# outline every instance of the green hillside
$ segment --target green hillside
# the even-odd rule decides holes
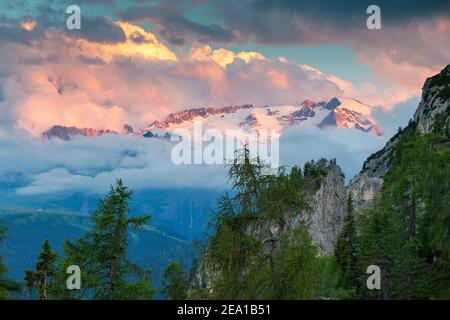
[[[90,216],[67,211],[46,209],[45,210],[28,208],[0,206],[0,219],[7,228],[7,237],[2,249],[6,254],[6,264],[9,270],[7,275],[14,279],[22,281],[25,269],[34,267],[37,256],[41,249],[41,245],[45,240],[49,240],[52,247],[59,253],[64,239],[75,239],[83,235],[90,227]],[[152,269],[154,273],[153,279],[156,286],[164,269],[173,259],[182,259],[187,262],[191,261],[194,255],[194,248],[190,242],[179,237],[160,230],[148,224],[142,229],[129,231],[129,257],[138,264]]]

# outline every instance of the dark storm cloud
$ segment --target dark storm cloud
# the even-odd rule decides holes
[[[41,36],[43,31],[41,28],[36,28],[31,31],[27,31],[23,29],[20,25],[20,21],[6,17],[5,15],[0,14],[0,51],[3,44],[7,43],[11,43],[28,44],[33,40]]]
[[[82,26],[81,30],[69,30],[62,26],[62,22],[60,23],[43,19],[36,19],[37,25],[33,30],[28,31],[20,27],[20,23],[18,22],[8,25],[0,25],[0,41],[4,43],[11,43],[29,44],[34,40],[43,36],[43,33],[50,27],[60,29],[68,36],[77,39],[82,38],[90,41],[102,43],[115,43],[125,41],[126,37],[122,29],[114,24],[111,19],[103,17],[85,17],[82,21]]]
[[[0,26],[0,44],[5,43],[13,43],[28,44],[34,39],[38,37],[40,33],[34,30],[30,32],[23,29],[19,26]],[[0,47],[1,49],[1,44]]]
[[[125,35],[122,29],[114,24],[113,20],[107,16],[90,16],[81,6],[81,30],[68,30],[66,26],[66,20],[69,15],[66,12],[66,10],[59,10],[52,8],[50,5],[46,4],[39,7],[39,14],[36,18],[38,25],[44,28],[50,28],[50,27],[62,30],[69,36],[77,38],[83,38],[87,40],[104,43],[112,43],[125,41]]]
[[[269,0],[164,0],[158,1],[136,0],[132,1],[110,0],[77,0],[76,3],[89,12],[91,5],[95,5],[106,16],[136,21],[146,20],[151,22],[159,33],[173,44],[183,44],[192,41],[224,43],[253,42],[272,44],[310,43],[315,33],[348,32],[354,28],[364,29],[367,16],[366,9],[371,3],[381,7],[383,26],[397,25],[438,16],[450,17],[450,0],[377,0]],[[123,41],[123,36],[119,29],[106,20],[98,18],[89,19],[83,16],[85,30],[78,35],[91,40],[106,42]],[[67,4],[62,0],[54,0],[54,2],[39,2],[35,9],[39,14],[37,20],[42,24],[49,24],[58,28],[64,28],[65,11],[61,9]],[[186,17],[186,12],[198,5],[204,5],[209,20],[214,22],[205,23],[199,18]],[[49,4],[59,4],[58,10],[55,6]],[[25,5],[25,1],[15,3]],[[24,6],[23,11],[28,12]]]
[[[446,0],[427,1],[423,0],[412,1],[408,0],[386,0],[382,1],[364,0],[348,0],[344,1],[326,0],[319,1],[311,0],[250,0],[244,1],[229,0],[216,3],[216,11],[226,27],[231,29],[238,30],[245,36],[252,37],[254,41],[265,43],[309,42],[314,35],[315,27],[326,31],[343,32],[348,32],[353,29],[364,29],[368,15],[365,11],[369,5],[376,4],[381,8],[382,22],[384,26],[400,25],[409,22],[439,16],[450,16],[450,1]]]
[[[270,44],[309,43],[314,37],[314,32],[322,33],[347,32],[357,28],[364,29],[368,15],[366,11],[368,6],[374,4],[380,6],[382,14],[382,21],[384,26],[400,25],[413,21],[439,16],[450,16],[450,0],[437,0],[433,1],[421,0],[414,1],[406,0],[384,0],[380,1],[366,0],[348,0],[344,1],[326,0],[219,0],[212,1],[169,0],[154,4],[131,7],[122,12],[120,16],[125,19],[138,21],[147,20],[157,26],[160,34],[174,44],[182,44],[193,39],[202,42],[215,42],[219,43],[238,42],[254,42]],[[217,19],[217,23],[205,24],[199,20],[195,21],[184,16],[185,9],[205,2],[208,10]]]
[[[226,5],[240,11],[247,9],[246,13],[262,14],[275,11],[287,13],[293,16],[308,16],[322,21],[330,19],[334,22],[349,23],[356,17],[365,16],[367,7],[374,4],[379,6],[382,10],[385,20],[392,22],[423,17],[428,17],[432,15],[448,14],[450,11],[450,1],[446,0],[435,0],[431,1],[427,0],[380,0],[376,1],[370,0],[348,0],[344,1],[328,0],[323,0],[319,1],[313,0],[246,0],[242,1],[230,0],[225,1],[221,1],[221,5]]]
[[[148,20],[158,28],[158,32],[169,41],[174,44],[181,45],[193,38],[198,41],[206,43],[211,42],[230,42],[237,40],[233,31],[218,24],[211,24],[207,25],[193,21],[183,16],[182,12],[173,3],[169,6],[167,3],[159,5],[151,5],[140,7],[136,7],[130,8],[119,15],[124,20],[139,21]]]
[[[112,43],[121,42],[125,41],[126,37],[122,29],[113,23],[113,22],[110,18],[102,17],[83,17],[81,24],[81,30],[66,30],[67,35],[77,38],[83,38],[87,40],[96,42],[105,43]]]
[[[102,16],[89,15],[89,11],[81,5],[88,2],[75,1],[81,8],[81,30],[68,30],[66,26],[66,20],[69,15],[66,12],[66,5],[55,6],[57,2],[53,3],[43,3],[37,2],[32,9],[26,8],[25,3],[18,2],[15,10],[20,14],[14,18],[0,15],[0,39],[9,42],[16,42],[24,44],[42,36],[42,34],[50,28],[58,29],[66,33],[67,36],[75,38],[83,38],[90,41],[105,43],[113,43],[125,41],[125,35],[122,29],[116,25],[108,15]],[[36,27],[30,32],[22,29],[20,26],[21,21],[29,21],[31,20],[36,21]],[[95,2],[103,5],[107,8],[106,4],[115,2],[113,1],[104,0]],[[33,15],[25,14],[32,11]],[[92,0],[88,4],[95,4]],[[20,15],[21,11],[24,14]]]

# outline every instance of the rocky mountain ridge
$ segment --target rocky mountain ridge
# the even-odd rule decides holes
[[[205,128],[232,129],[243,128],[246,132],[261,128],[270,129],[312,125],[323,129],[335,127],[354,129],[380,136],[382,132],[381,128],[371,116],[372,111],[370,107],[354,99],[339,99],[335,97],[327,102],[323,101],[317,103],[310,100],[306,100],[298,106],[256,106],[249,104],[219,108],[193,108],[169,114],[164,121],[155,121],[145,128],[134,130],[130,125],[125,125],[121,133],[111,130],[82,129],[57,125],[42,134],[45,139],[57,138],[63,140],[70,140],[77,135],[93,137],[105,134],[130,134],[134,136],[155,137],[163,138],[171,135],[172,131],[180,128],[192,130],[194,120],[201,121]]]
[[[354,99],[339,99],[335,97],[328,102],[324,101],[317,103],[307,99],[298,106],[256,106],[249,104],[241,106],[232,106],[219,109],[209,108],[199,108],[186,110],[176,113],[170,114],[164,122],[156,121],[146,128],[140,130],[139,132],[144,134],[150,131],[157,136],[162,136],[171,131],[178,128],[191,128],[193,120],[197,119],[203,122],[204,126],[217,128],[226,127],[241,127],[248,131],[258,128],[270,128],[274,126],[285,127],[299,126],[309,124],[314,125],[322,129],[330,127],[352,128],[366,132],[370,132],[378,136],[382,135],[382,131],[380,127],[370,115],[371,111],[370,107]]]
[[[62,140],[67,141],[71,140],[74,136],[96,137],[97,136],[114,134],[115,135],[120,134],[116,131],[107,129],[99,129],[99,130],[91,128],[86,128],[68,127],[59,125],[55,125],[50,129],[42,133],[42,138],[46,140],[56,138]],[[124,127],[124,132],[132,132],[132,128],[125,124]]]

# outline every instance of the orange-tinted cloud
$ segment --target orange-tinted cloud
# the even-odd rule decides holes
[[[25,21],[22,21],[20,25],[24,30],[31,31],[35,28],[37,24],[35,20],[29,20]]]
[[[258,52],[244,52],[246,51],[236,53],[232,51],[221,48],[214,50],[209,46],[205,46],[195,47],[191,49],[189,55],[189,59],[196,61],[212,61],[218,64],[223,67],[225,67],[230,64],[234,62],[235,59],[240,59],[248,63],[253,60],[262,60],[269,61],[265,56]]]
[[[175,53],[166,46],[158,41],[155,35],[150,32],[147,32],[140,27],[126,22],[119,21],[114,23],[124,31],[126,38],[125,42],[107,43],[100,43],[87,40],[82,38],[74,40],[70,38],[66,41],[73,42],[71,46],[78,48],[84,56],[95,58],[100,58],[105,61],[109,62],[116,57],[136,58],[140,58],[148,60],[168,60],[172,61],[177,59]]]

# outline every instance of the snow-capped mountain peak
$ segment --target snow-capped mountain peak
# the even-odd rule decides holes
[[[358,130],[371,133],[378,136],[382,135],[382,131],[371,115],[372,111],[371,107],[355,99],[339,98],[335,97],[328,101],[315,102],[307,99],[298,105],[270,106],[256,106],[249,104],[237,106],[230,106],[219,108],[193,108],[170,114],[162,121],[155,121],[146,127],[135,131],[129,126],[124,125],[124,133],[138,136],[164,138],[169,138],[174,130],[179,129],[193,130],[194,121],[201,121],[204,130],[212,128],[224,131],[228,129],[241,129],[247,132],[257,129],[277,129],[281,131],[288,127],[314,126],[323,129],[338,127]],[[55,126],[43,134],[43,138],[58,138],[64,140],[70,140],[73,135],[95,136],[110,133],[118,133],[110,130],[80,129],[72,127]]]
[[[366,116],[370,116],[372,113],[372,108],[369,106],[363,103],[358,100],[350,98],[342,98],[336,100],[340,102],[335,108],[332,109],[339,108],[344,108]]]
[[[371,116],[372,110],[370,106],[366,105],[355,99],[342,99],[340,100],[334,101],[334,107],[331,111],[319,124],[320,128],[332,127],[353,128],[366,132],[370,132],[378,136],[382,136],[382,131],[380,127]]]

